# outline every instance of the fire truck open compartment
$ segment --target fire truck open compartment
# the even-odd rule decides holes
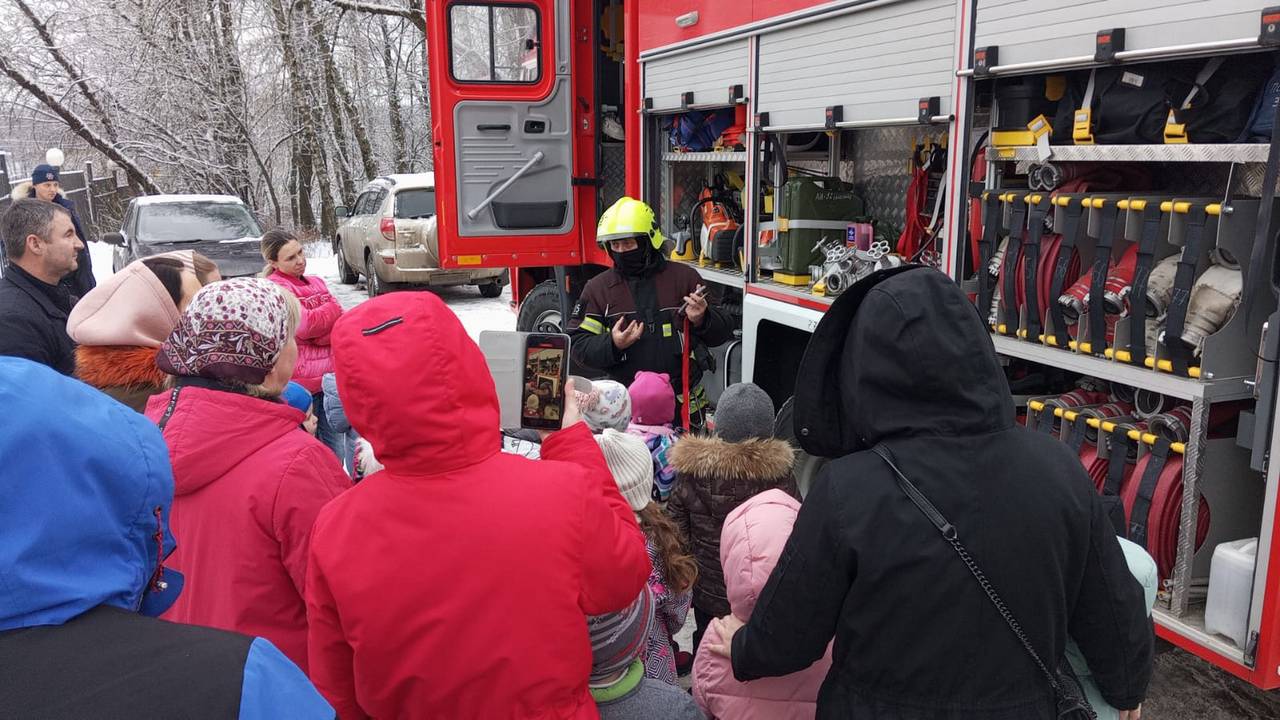
[[[1105,491],[1111,446],[1126,451],[1120,496],[1142,532],[1158,533],[1162,586],[1154,617],[1160,636],[1262,688],[1280,687],[1280,543],[1277,533],[1280,468],[1268,461],[1280,438],[1275,416],[1280,335],[1261,332],[1264,319],[1280,326],[1274,295],[1275,222],[1259,247],[1257,229],[1278,206],[1266,182],[1269,148],[1264,138],[1201,140],[1181,105],[1141,141],[1116,142],[1100,116],[1077,118],[1080,105],[1105,114],[1107,81],[1152,89],[1173,80],[1197,87],[1213,99],[1223,78],[1266,75],[1280,37],[1280,15],[1248,0],[1198,0],[1166,5],[1143,0],[1112,0],[1068,7],[1052,0],[782,0],[750,3],[696,2],[680,8],[619,0],[529,0],[542,20],[542,46],[534,48],[547,89],[571,37],[573,73],[592,73],[591,89],[577,83],[573,191],[580,257],[560,252],[557,234],[442,236],[442,254],[467,259],[515,258],[518,296],[540,281],[520,317],[558,325],[573,293],[606,261],[590,241],[596,215],[626,188],[654,206],[663,234],[674,241],[700,235],[709,196],[732,195],[740,210],[736,240],[676,260],[692,264],[741,324],[740,338],[717,350],[719,373],[706,375],[712,399],[724,384],[742,378],[762,385],[780,407],[779,435],[790,430],[789,400],[805,343],[836,296],[823,282],[838,265],[811,250],[818,241],[837,253],[871,236],[947,272],[973,295],[1011,380],[1022,421],[1079,448],[1085,469]],[[1209,631],[1205,615],[1207,580],[1220,544],[1247,576],[1233,606],[1247,627],[1238,636]],[[531,86],[466,88],[432,74],[433,107],[506,99],[531,106]],[[731,113],[737,139],[692,143],[672,139],[672,120],[718,112]],[[1189,301],[1204,288],[1230,298],[1239,285],[1244,302],[1211,322],[1190,312]],[[442,221],[477,207],[479,180],[468,199],[443,195]],[[454,4],[494,4],[475,0],[428,0],[428,22],[440,22]],[[836,193],[846,210],[817,209],[820,193]],[[445,128],[439,138],[455,146],[478,140]],[[1157,276],[1162,292],[1137,293],[1134,284]],[[802,484],[823,462],[800,456]],[[436,86],[453,83],[450,101],[437,106]],[[1258,538],[1252,559],[1233,542]],[[795,232],[786,248],[769,245],[780,232]],[[802,178],[784,201],[783,186],[791,178]],[[551,267],[566,262],[560,286]],[[1039,260],[1064,256],[1068,268]],[[1238,114],[1250,100],[1225,105]],[[723,229],[727,210],[711,217]],[[457,152],[436,159],[452,166]]]

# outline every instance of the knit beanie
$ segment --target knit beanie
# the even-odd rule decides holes
[[[632,510],[637,513],[649,504],[651,500],[654,477],[652,456],[644,440],[638,436],[608,428],[596,437],[607,464],[622,495],[627,501]]]
[[[297,382],[290,381],[287,385],[281,397],[285,403],[301,411],[304,415],[311,410],[313,402],[313,396],[309,391]]]
[[[672,423],[675,416],[675,394],[668,374],[645,371],[636,372],[634,380],[628,390],[632,408],[632,423],[644,426],[660,426]]]
[[[34,168],[31,181],[33,186],[52,181],[59,181],[59,172],[57,168],[51,165],[45,164],[40,164]]]
[[[721,396],[715,410],[714,417],[716,435],[728,442],[740,442],[752,439],[763,439],[772,437],[775,417],[775,409],[771,399],[765,391],[753,383],[739,383],[729,387]]]
[[[598,433],[607,428],[625,431],[630,423],[632,414],[631,401],[625,386],[613,380],[599,380],[592,383],[592,391],[585,393],[578,393],[579,409],[584,420],[593,432]]]
[[[648,638],[655,622],[655,610],[651,592],[646,584],[633,604],[620,612],[588,617],[587,622],[593,659],[590,681],[597,682],[605,680],[627,668],[642,655],[646,647]]]

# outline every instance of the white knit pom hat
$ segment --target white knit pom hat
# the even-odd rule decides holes
[[[633,511],[638,513],[652,501],[653,475],[653,460],[647,445],[640,437],[611,429],[606,429],[596,437],[609,468],[622,495]]]

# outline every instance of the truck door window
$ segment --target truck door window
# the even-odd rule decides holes
[[[537,8],[525,5],[486,5],[458,3],[449,7],[450,25],[451,72],[455,81],[471,83],[502,83],[533,84],[541,78],[539,51],[541,44],[541,29]]]

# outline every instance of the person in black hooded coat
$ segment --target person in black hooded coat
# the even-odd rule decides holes
[[[834,636],[834,661],[818,698],[818,718],[1051,720],[1057,716],[1050,686],[952,547],[899,487],[886,461],[869,450],[879,444],[890,450],[899,468],[951,523],[1046,663],[1062,663],[1068,634],[1079,644],[1108,703],[1125,710],[1139,708],[1150,680],[1154,641],[1140,586],[1129,573],[1111,521],[1077,459],[1064,444],[1016,424],[1009,387],[979,315],[960,288],[937,270],[909,266],[875,274],[841,296],[818,326],[802,363],[795,407],[796,434],[806,452],[836,458],[819,474],[804,502],[788,544],[745,626],[731,616],[716,621],[738,681],[795,673],[819,659]]]

